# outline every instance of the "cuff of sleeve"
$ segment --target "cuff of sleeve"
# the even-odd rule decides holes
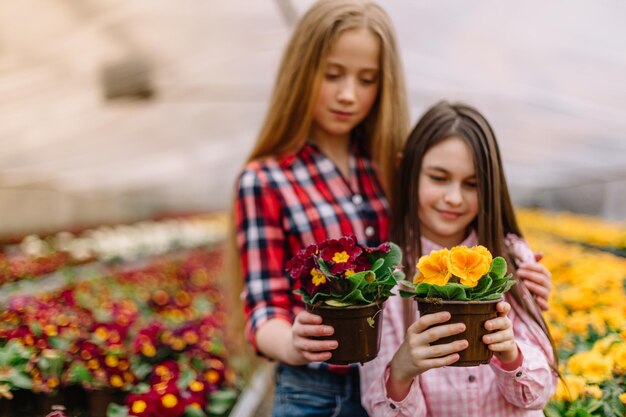
[[[415,388],[416,384],[416,380],[419,376],[413,379],[412,383],[406,396],[403,400],[399,401],[395,401],[389,398],[387,390],[387,383],[389,379],[390,375],[390,365],[389,363],[385,369],[383,381],[383,387],[384,393],[388,406],[392,410],[399,410],[404,408],[409,409],[415,409],[414,405],[411,403],[410,398],[415,397],[411,394]]]
[[[503,363],[495,354],[490,361],[490,365],[493,370],[502,375],[512,377],[517,379],[523,377],[524,373],[524,356],[521,350],[518,345],[518,357],[514,362],[510,363]]]

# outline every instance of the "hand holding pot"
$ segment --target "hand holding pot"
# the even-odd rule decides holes
[[[493,333],[483,336],[483,342],[488,345],[489,349],[494,352],[503,363],[513,363],[518,357],[518,348],[516,342],[511,320],[508,317],[511,307],[509,303],[502,301],[497,304],[496,308],[498,312],[498,317],[485,322],[485,329]]]
[[[434,342],[445,337],[455,335],[465,331],[465,325],[461,323],[445,324],[451,317],[450,312],[444,312],[429,314],[420,317],[408,328],[405,339],[391,361],[391,374],[387,388],[391,398],[395,398],[391,393],[397,393],[397,399],[403,399],[410,386],[413,378],[431,369],[449,365],[459,360],[458,352],[468,347],[468,341],[464,339],[445,344],[430,345]]]
[[[292,328],[292,342],[289,347],[288,360],[286,362],[292,365],[302,365],[310,362],[323,361],[330,359],[331,355],[330,351],[336,349],[338,345],[337,341],[333,340],[316,340],[311,337],[318,336],[327,336],[332,335],[334,331],[333,327],[322,324],[322,317],[306,311],[301,311],[295,318]]]

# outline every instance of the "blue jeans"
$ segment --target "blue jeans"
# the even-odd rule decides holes
[[[360,398],[359,374],[357,369],[352,369],[348,375],[337,374],[322,370],[311,369],[305,366],[292,366],[284,364],[279,364],[276,371],[276,386],[274,397],[273,417],[367,417],[366,411],[362,408]]]

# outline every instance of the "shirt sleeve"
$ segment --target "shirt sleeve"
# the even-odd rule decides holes
[[[401,401],[394,401],[387,397],[386,383],[390,375],[389,365],[395,353],[404,339],[403,312],[403,304],[400,296],[395,296],[388,299],[383,315],[381,342],[380,350],[376,358],[360,367],[361,393],[362,405],[371,417],[425,417],[427,413],[426,403],[419,382],[419,376],[414,380],[407,396]]]
[[[237,185],[237,195],[235,203],[235,216],[237,243],[240,256],[241,271],[245,282],[243,295],[245,307],[246,329],[252,345],[256,350],[255,335],[257,330],[270,319],[279,318],[291,322],[291,282],[284,272],[285,260],[285,233],[283,228],[281,199],[277,189],[273,187],[265,171],[248,167],[240,176]]]
[[[512,310],[509,315],[513,323],[513,327],[519,352],[522,356],[521,364],[517,369],[505,370],[500,360],[495,355],[489,364],[496,376],[496,383],[499,391],[506,401],[519,408],[539,410],[543,409],[555,392],[557,381],[557,376],[550,366],[553,361],[552,348],[548,339],[540,328],[529,317],[524,323]]]

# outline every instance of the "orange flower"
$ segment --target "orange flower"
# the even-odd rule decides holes
[[[488,272],[491,264],[491,256],[485,248],[481,246],[470,248],[462,246],[458,246],[451,249],[449,259],[451,273],[459,278],[461,284],[471,287],[476,286],[480,278]]]
[[[446,249],[435,251],[433,251],[427,256],[420,257],[417,266],[419,273],[414,279],[414,283],[425,282],[430,284],[445,285],[451,277],[451,272],[448,265],[448,260],[450,252]]]

